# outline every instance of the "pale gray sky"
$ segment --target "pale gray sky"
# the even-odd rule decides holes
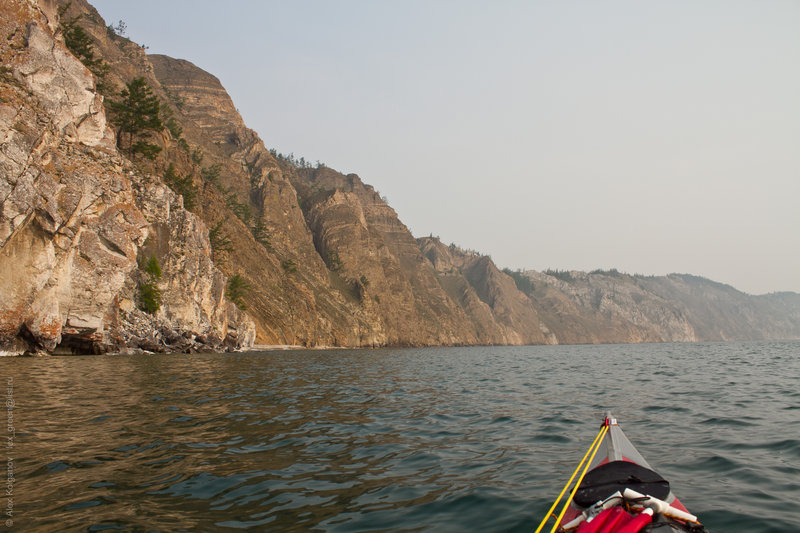
[[[492,256],[502,268],[615,269],[642,274],[691,273],[727,283],[752,294],[800,288],[800,2],[794,1],[490,1],[302,1],[94,0],[94,4],[108,23],[125,20],[130,38],[149,47],[149,51],[186,59],[219,77],[247,122],[269,146],[358,175],[382,192],[416,236],[431,234]]]

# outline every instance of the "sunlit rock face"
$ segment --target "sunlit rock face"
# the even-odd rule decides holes
[[[446,293],[437,279],[435,271],[422,254],[416,241],[391,207],[370,187],[353,174],[346,176],[326,167],[314,169],[301,169],[292,177],[301,197],[307,224],[313,233],[315,246],[337,277],[344,281],[361,306],[380,321],[380,329],[387,344],[472,344],[478,342],[474,328],[463,311]]]
[[[476,252],[463,250],[454,245],[446,246],[438,238],[426,237],[418,239],[419,246],[425,256],[435,268],[440,281],[452,299],[460,304],[477,330],[482,341],[488,344],[540,344],[553,342],[547,337],[539,316],[531,299],[519,290],[511,277],[499,270],[491,259]]]
[[[53,34],[54,9],[39,10],[35,3],[4,0],[2,29],[9,38],[0,42],[5,67],[0,95],[0,297],[0,350],[6,353],[67,350],[97,352],[133,348],[120,333],[120,302],[128,302],[128,310],[135,313],[137,259],[157,226],[165,226],[169,252],[164,256],[163,305],[157,316],[148,315],[141,321],[150,335],[160,329],[192,340],[180,343],[182,347],[199,347],[196,336],[205,336],[213,347],[236,347],[253,343],[254,323],[224,299],[225,278],[212,264],[205,225],[182,208],[178,197],[162,185],[149,188],[142,185],[145,181],[116,151],[113,132],[107,127],[101,96],[97,94],[93,76]],[[162,351],[172,345],[160,338]]]
[[[3,303],[0,330],[7,346],[20,346],[15,337],[21,335],[41,350],[53,351],[65,335],[83,335],[92,343],[102,344],[107,341],[104,325],[113,300],[136,263],[137,250],[147,237],[147,222],[135,205],[133,191],[113,150],[113,134],[107,129],[100,97],[95,93],[93,75],[54,38],[44,16],[29,4],[9,2],[9,12],[16,16],[2,23],[15,38],[3,43],[2,55],[12,67],[5,75],[0,116],[0,135],[3,139],[0,155],[2,208],[0,215],[0,299]]]
[[[95,92],[95,85],[93,76],[85,66],[74,58],[68,50],[55,40],[48,26],[34,22],[27,26],[25,60],[15,70],[15,74],[22,79],[29,91],[36,96],[38,103],[53,122],[53,126],[67,141],[76,142],[88,146],[113,147],[113,135],[107,127],[101,96]]]
[[[412,236],[391,207],[355,175],[345,176],[323,166],[313,169],[279,160],[268,151],[255,133],[246,128],[218,79],[188,62],[163,56],[150,56],[154,74],[168,93],[181,100],[180,113],[185,136],[203,147],[206,160],[221,165],[222,186],[250,200],[254,212],[260,216],[269,233],[269,245],[258,244],[238,220],[225,211],[212,196],[204,198],[202,214],[209,226],[222,222],[235,252],[215,254],[226,274],[242,273],[254,288],[248,303],[248,311],[255,318],[259,342],[270,344],[337,345],[367,346],[464,344],[479,342],[473,326],[459,306],[447,296]]]

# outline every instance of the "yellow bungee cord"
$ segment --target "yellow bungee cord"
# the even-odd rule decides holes
[[[608,430],[608,425],[605,423],[568,481],[534,533],[539,533],[545,525],[549,518],[553,515],[553,511],[558,505],[561,499],[568,488],[590,454],[591,456],[575,487],[567,501],[561,513],[557,518],[551,533],[555,532],[559,522],[563,517],[572,499],[588,469],[598,449],[603,437]]]

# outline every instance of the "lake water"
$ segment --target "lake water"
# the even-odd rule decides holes
[[[225,531],[243,529],[275,531],[533,531],[596,434],[606,409],[612,410],[629,438],[711,532],[800,532],[800,342],[755,342],[743,343],[504,347],[269,352],[244,354],[14,358],[0,359],[7,399],[13,400],[13,448],[5,448],[13,470],[12,505],[12,531]]]

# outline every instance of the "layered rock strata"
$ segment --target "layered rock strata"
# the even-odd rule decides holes
[[[518,289],[514,280],[504,272],[500,271],[489,257],[463,250],[454,245],[446,246],[437,238],[427,237],[418,239],[418,244],[426,258],[433,266],[442,285],[453,300],[457,302],[466,313],[478,333],[479,340],[485,344],[539,344],[551,342],[546,333],[547,329],[541,322],[538,314],[530,298]]]

